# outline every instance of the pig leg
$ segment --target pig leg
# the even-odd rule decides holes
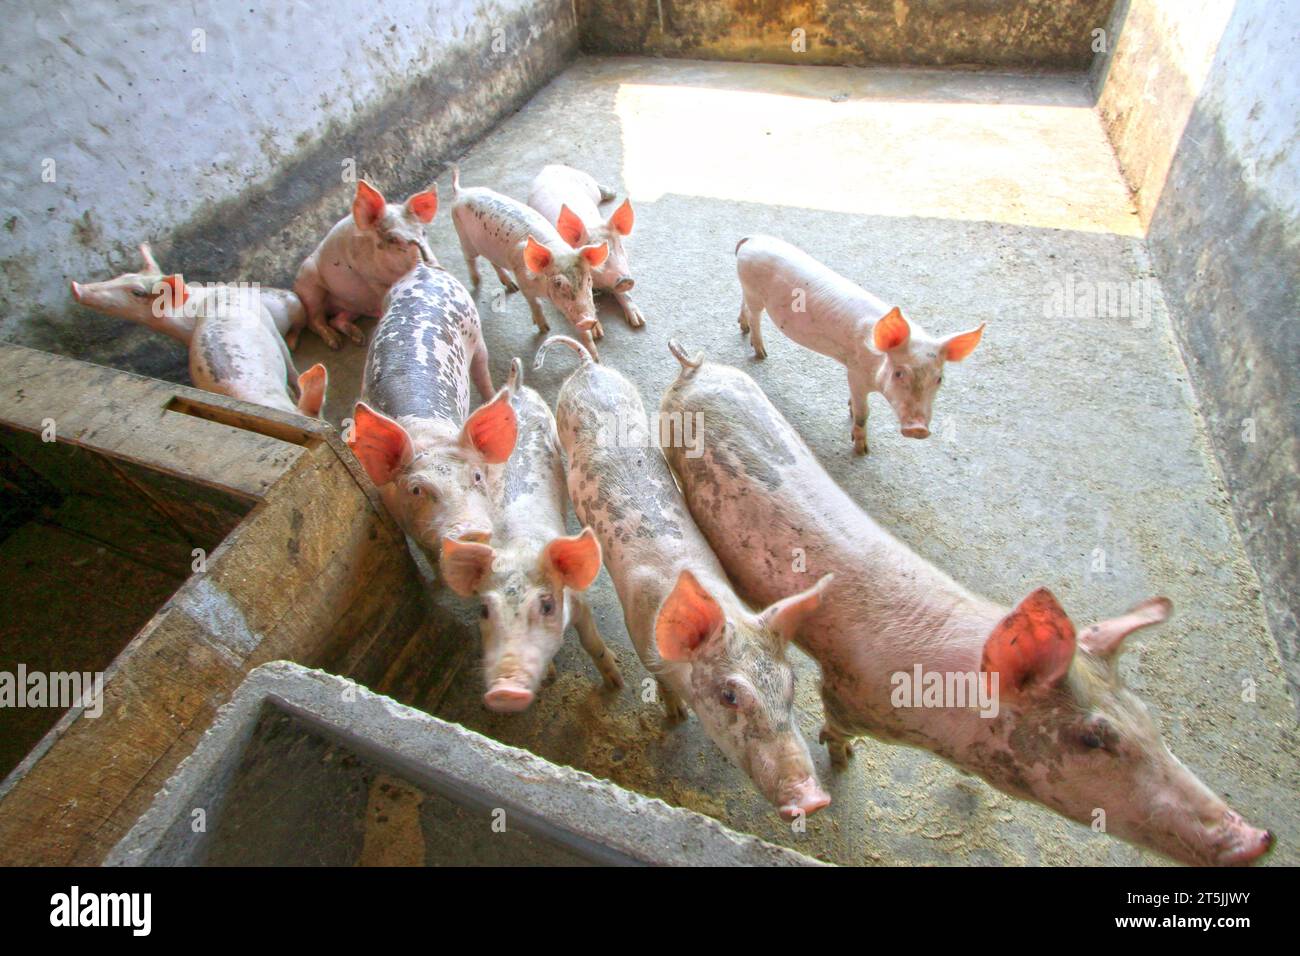
[[[762,340],[761,323],[763,304],[749,293],[746,288],[738,321],[743,335],[749,333],[755,354],[758,359],[765,359],[767,354]]]
[[[333,328],[346,335],[356,344],[361,345],[365,343],[365,333],[355,325],[352,320],[358,317],[355,313],[347,311],[340,311],[329,319],[329,323]]]
[[[571,595],[573,622],[583,648],[588,654],[601,674],[608,689],[616,690],[623,688],[623,681],[617,660],[604,643],[599,635],[588,601],[576,595]]]
[[[493,267],[507,294],[511,294],[518,291],[518,287],[508,274],[499,266],[493,263]]]
[[[853,753],[852,738],[833,726],[828,720],[819,733],[819,742],[826,744],[832,765],[838,767],[844,767]]]
[[[329,348],[336,350],[340,348],[343,339],[326,322],[326,305],[328,294],[325,286],[321,281],[314,262],[309,258],[303,265],[295,281],[293,290],[302,303],[306,317],[306,325],[322,339]]]
[[[595,362],[599,363],[600,360],[593,336],[593,330],[589,329],[587,330],[582,330],[579,335],[580,340]]]
[[[868,455],[866,428],[869,409],[867,398],[869,390],[869,379],[850,370],[848,377],[850,395],[849,399],[852,421],[851,435],[856,455]]]
[[[689,711],[683,701],[664,682],[656,678],[659,693],[668,719],[674,722],[682,721],[688,718]]]
[[[461,246],[473,292],[477,293],[481,285],[481,279],[476,262],[479,253],[461,230],[460,222],[453,217],[454,226]]]
[[[612,295],[621,308],[630,327],[635,328],[643,327],[645,323],[643,315],[627,293],[622,293],[614,291]]]
[[[495,394],[490,373],[488,352],[484,343],[480,342],[474,352],[470,364],[470,376],[480,396],[484,401],[488,401]]]
[[[524,294],[529,306],[533,320],[539,333],[543,334],[549,331],[549,325],[545,317],[537,299],[529,296],[526,291]]]

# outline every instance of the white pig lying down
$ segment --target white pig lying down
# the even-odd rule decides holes
[[[1243,864],[1262,856],[1272,844],[1272,835],[1248,825],[1168,750],[1144,705],[1120,680],[1116,662],[1125,638],[1137,629],[1164,621],[1172,608],[1167,598],[1150,598],[1124,614],[1078,630],[1049,591],[1039,587],[1011,609],[972,594],[879,527],[835,484],[788,422],[747,375],[737,369],[688,357],[672,343],[683,370],[664,395],[661,411],[676,415],[702,415],[708,430],[702,454],[692,458],[676,447],[666,451],[697,522],[742,596],[763,603],[833,572],[826,596],[795,637],[821,667],[825,723],[822,736],[836,764],[847,760],[852,736],[865,735],[930,750],[1015,797],[1037,801],[1072,819],[1092,825],[1103,811],[1105,831],[1190,864]],[[938,699],[908,693],[918,669],[951,682],[953,692]],[[806,556],[806,570],[792,569],[794,549]]]
[[[380,317],[384,308],[384,296],[392,285],[420,262],[436,266],[436,260],[427,242],[425,226],[434,219],[438,206],[436,187],[413,194],[402,204],[388,203],[379,190],[364,180],[358,181],[350,215],[338,221],[301,265],[293,286],[306,311],[306,324],[334,350],[342,345],[341,332],[360,345],[366,340],[363,332],[352,321],[358,317]]]
[[[735,595],[721,566],[691,518],[661,452],[651,438],[643,405],[634,386],[617,371],[594,362],[575,339],[554,336],[543,344],[536,355],[539,366],[549,348],[558,342],[578,352],[582,362],[560,389],[556,414],[560,444],[568,455],[567,486],[579,521],[594,531],[624,612],[625,625],[642,663],[655,679],[669,718],[680,719],[693,709],[709,737],[750,777],[759,790],[788,820],[815,812],[831,801],[818,784],[807,744],[798,727],[794,711],[794,674],[785,656],[786,646],[806,617],[818,608],[830,579],[792,589],[757,614]]]
[[[458,167],[452,167],[453,200],[452,217],[475,292],[482,284],[475,260],[480,256],[487,258],[507,292],[522,291],[539,334],[550,330],[538,299],[549,299],[576,329],[585,348],[599,361],[594,341],[604,336],[593,303],[593,271],[605,262],[610,249],[604,241],[571,248],[552,225],[538,211],[510,197],[483,187],[461,189]]]
[[[139,245],[142,262],[141,272],[127,273],[98,283],[71,283],[71,294],[78,303],[100,312],[144,326],[189,346],[198,316],[217,300],[261,311],[291,348],[295,348],[301,331],[306,322],[306,313],[297,295],[288,290],[243,283],[226,283],[189,286],[186,302],[179,309],[170,298],[160,301],[161,291],[159,284],[166,276],[152,255],[149,243]]]
[[[761,329],[761,315],[765,309],[779,329],[795,342],[838,361],[847,368],[854,449],[857,454],[867,455],[868,393],[880,392],[895,412],[903,436],[921,439],[928,437],[934,397],[942,381],[945,362],[959,362],[973,352],[981,338],[984,326],[936,339],[890,306],[796,247],[774,237],[757,235],[740,239],[736,248],[738,273],[744,294],[738,321],[742,334],[749,334],[757,358],[766,358]]]
[[[547,165],[537,176],[530,190],[529,205],[541,213],[571,247],[578,248],[593,243],[607,243],[610,252],[604,263],[592,272],[595,289],[607,292],[617,301],[630,327],[637,328],[644,326],[644,317],[629,295],[635,284],[622,240],[634,230],[634,212],[630,199],[626,199],[605,219],[598,205],[615,200],[615,192],[600,185],[589,174],[565,165]]]
[[[151,274],[157,269],[147,245],[140,248],[148,273],[127,274],[105,282],[84,285],[72,283],[73,296],[83,304],[164,332],[188,344],[189,374],[194,385],[204,390],[288,412],[318,417],[325,398],[328,377],[325,367],[319,363],[299,376],[276,318],[288,320],[290,299],[275,295],[263,296],[268,290],[234,284],[214,286],[188,285],[181,274]]]
[[[449,588],[464,597],[475,596],[480,600],[485,682],[484,705],[497,712],[519,712],[530,706],[545,675],[554,670],[553,660],[570,625],[575,626],[582,644],[611,690],[624,686],[616,659],[601,640],[590,607],[582,594],[597,577],[601,564],[601,547],[589,527],[573,537],[566,534],[565,522],[569,504],[554,417],[539,393],[523,385],[520,359],[514,359],[507,386],[518,424],[518,437],[501,481],[493,545],[446,536],[441,546],[440,571]]]
[[[375,484],[390,514],[435,563],[444,536],[466,541],[488,542],[493,534],[494,510],[489,488],[500,477],[495,467],[507,461],[516,442],[517,422],[507,389],[494,394],[476,306],[461,283],[439,265],[420,263],[392,286],[366,357],[361,398],[357,403],[348,443]],[[469,415],[469,378],[486,403]]]

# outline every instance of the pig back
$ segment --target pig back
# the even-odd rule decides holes
[[[555,420],[549,408],[539,394],[531,388],[521,387],[512,400],[517,419],[518,435],[515,447],[505,467],[501,506],[504,536],[508,539],[529,529],[546,528],[559,535],[564,533],[568,498],[564,478],[563,464],[556,434]]]
[[[392,286],[386,300],[386,309],[372,337],[367,356],[362,397],[370,405],[392,418],[407,416],[447,420],[459,426],[467,418],[469,407],[468,363],[481,336],[478,312],[466,289],[448,271],[422,263]]]

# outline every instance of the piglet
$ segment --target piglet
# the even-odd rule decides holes
[[[867,455],[868,392],[880,392],[893,408],[904,437],[928,438],[934,397],[942,381],[944,363],[962,361],[977,347],[985,326],[937,339],[904,318],[898,306],[890,306],[796,247],[774,237],[757,235],[741,239],[736,247],[737,267],[743,294],[739,323],[742,334],[749,334],[757,358],[766,358],[761,329],[761,315],[766,310],[778,328],[797,343],[840,362],[847,368],[854,451]]]
[[[449,537],[443,540],[440,561],[441,577],[460,596],[477,596],[481,603],[486,706],[494,711],[517,712],[528,708],[572,624],[582,644],[611,690],[623,687],[617,661],[602,641],[583,592],[593,583],[601,567],[601,547],[589,527],[573,537],[566,534],[565,522],[569,504],[554,417],[542,397],[523,385],[520,359],[514,360],[507,386],[518,424],[517,446],[506,464],[495,532],[500,542],[497,546]]]
[[[336,223],[313,252],[302,262],[293,287],[305,307],[307,325],[333,349],[341,347],[340,331],[359,344],[365,341],[364,333],[353,323],[353,318],[381,316],[388,288],[420,262],[437,265],[425,234],[425,226],[433,220],[438,207],[437,187],[413,194],[402,204],[388,204],[381,192],[366,181],[359,180],[350,215]]]
[[[1105,831],[1188,864],[1241,864],[1262,856],[1273,842],[1270,833],[1249,826],[1169,751],[1144,705],[1121,681],[1116,665],[1124,640],[1136,630],[1163,622],[1172,610],[1167,598],[1151,598],[1122,614],[1078,630],[1049,589],[1039,587],[1010,608],[973,594],[882,529],[841,490],[754,381],[739,370],[689,357],[673,342],[683,371],[664,395],[660,411],[669,416],[701,415],[710,425],[709,440],[694,458],[673,447],[666,451],[700,527],[743,596],[761,602],[806,585],[820,575],[835,575],[826,595],[795,639],[821,665],[825,724],[822,736],[836,764],[848,759],[851,737],[862,735],[930,750],[1013,796],[1038,802],[1072,819],[1093,825],[1104,810]],[[929,686],[954,687],[953,697],[931,700],[914,690],[917,674]]]
[[[604,335],[595,312],[592,289],[592,272],[605,262],[609,252],[607,243],[593,243],[574,250],[539,212],[507,196],[483,187],[461,189],[458,168],[453,167],[452,180],[454,199],[452,217],[475,291],[481,284],[476,262],[479,255],[488,259],[507,291],[522,290],[539,333],[550,331],[538,299],[548,298],[579,332],[585,348],[598,360],[594,339]]]
[[[538,349],[537,364],[557,342],[580,353],[581,364],[560,389],[557,407],[558,434],[568,460],[568,489],[580,522],[594,530],[623,609],[627,631],[645,667],[656,680],[669,718],[680,718],[693,709],[708,735],[787,819],[813,813],[831,802],[818,783],[808,748],[794,715],[794,674],[785,656],[788,642],[820,604],[829,579],[799,589],[755,614],[735,595],[722,568],[690,516],[661,451],[651,439],[645,411],[635,387],[617,371],[595,363],[575,340],[555,336]]]
[[[208,307],[198,315],[189,349],[189,372],[194,385],[202,389],[273,408],[318,418],[324,402],[328,379],[325,366],[318,363],[299,376],[285,341],[257,310],[246,308],[236,300],[225,305]],[[186,295],[183,277],[176,275],[163,280],[174,293],[177,306],[184,304]],[[296,380],[298,396],[291,394],[288,384]]]
[[[492,537],[494,512],[489,486],[497,477],[489,468],[507,461],[516,441],[517,424],[509,393],[504,389],[494,395],[476,306],[461,283],[439,265],[421,262],[391,287],[366,356],[361,399],[357,404],[348,443],[378,489],[389,512],[436,564],[441,539],[448,536],[464,541],[488,542]],[[469,415],[469,381],[471,377],[480,396],[489,401]]]
[[[94,310],[144,326],[189,346],[198,316],[206,313],[220,301],[259,312],[286,341],[290,349],[295,348],[306,319],[306,313],[297,295],[288,290],[245,283],[219,283],[187,286],[188,294],[184,307],[174,307],[170,300],[162,302],[159,284],[166,276],[154,258],[149,245],[145,243],[138,246],[142,261],[141,271],[122,274],[112,279],[94,283],[71,282],[71,294],[78,303]]]
[[[626,199],[606,218],[600,213],[599,204],[612,201],[615,197],[613,191],[600,185],[589,174],[565,165],[548,165],[538,174],[531,187],[529,204],[546,218],[570,246],[578,248],[591,243],[607,243],[610,252],[604,263],[592,272],[595,289],[609,292],[619,304],[629,325],[636,329],[644,325],[644,318],[629,294],[634,285],[623,240],[633,230],[634,214],[630,199]]]

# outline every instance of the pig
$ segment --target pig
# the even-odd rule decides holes
[[[663,414],[703,415],[710,429],[703,453],[691,458],[675,448],[666,451],[695,519],[743,597],[761,602],[832,573],[832,584],[795,639],[821,665],[825,726],[821,735],[835,764],[844,765],[857,735],[929,750],[1014,797],[1036,801],[1076,821],[1092,824],[1096,808],[1105,809],[1106,831],[1188,864],[1245,864],[1268,851],[1272,835],[1248,825],[1170,752],[1141,700],[1120,679],[1116,663],[1125,639],[1136,630],[1165,621],[1172,608],[1167,598],[1151,598],[1121,615],[1077,629],[1050,590],[1040,586],[1011,608],[973,594],[882,529],[828,476],[800,437],[749,376],[733,368],[689,357],[673,342],[682,371],[662,397]],[[963,675],[979,683],[997,707],[910,706],[893,692],[919,666],[924,674]],[[791,561],[794,553],[806,556],[806,568]]]
[[[634,224],[634,213],[630,199],[626,199],[606,218],[602,217],[598,204],[614,201],[614,192],[600,185],[589,174],[565,165],[547,165],[535,179],[530,190],[529,204],[544,216],[571,247],[578,248],[591,243],[606,242],[609,252],[604,264],[593,271],[593,284],[596,289],[609,292],[620,306],[629,325],[636,329],[644,326],[644,316],[628,294],[635,285],[622,239],[631,234]]]
[[[185,308],[172,308],[169,300],[159,303],[162,290],[159,284],[166,276],[155,260],[148,242],[138,246],[143,265],[140,272],[122,274],[112,279],[94,283],[70,282],[72,298],[80,304],[112,316],[136,323],[174,339],[188,347],[192,339],[197,317],[220,298],[222,302],[237,302],[243,307],[259,311],[286,341],[290,349],[295,348],[306,319],[306,313],[297,295],[288,290],[249,284],[233,283],[189,285]]]
[[[934,397],[942,381],[944,363],[962,361],[980,342],[985,325],[941,339],[930,336],[916,323],[906,320],[897,306],[892,307],[789,243],[770,236],[757,235],[742,238],[736,246],[737,266],[743,297],[739,318],[741,333],[750,335],[756,358],[766,358],[760,319],[765,309],[782,332],[799,344],[841,362],[847,369],[854,453],[868,454],[866,431],[869,392],[880,392],[894,409],[903,436],[920,440],[929,436]]]
[[[377,488],[389,513],[436,565],[443,537],[486,543],[492,538],[494,520],[491,487],[499,478],[498,466],[509,458],[517,437],[517,421],[507,389],[494,394],[478,313],[464,286],[436,263],[421,262],[390,288],[366,356],[361,393],[347,442]],[[485,403],[469,415],[469,378]]]
[[[797,725],[794,710],[794,674],[786,658],[787,644],[820,604],[829,580],[795,590],[756,614],[736,596],[722,568],[692,520],[661,451],[652,443],[645,411],[635,387],[617,371],[594,362],[575,340],[558,336],[544,342],[537,355],[539,365],[550,347],[560,343],[580,353],[581,363],[560,388],[556,416],[560,443],[567,455],[567,485],[579,522],[594,530],[624,612],[625,625],[641,661],[655,679],[670,721],[685,718],[688,706],[697,714],[706,733],[787,820],[809,815],[831,802],[817,781],[809,749]]]
[[[590,527],[573,536],[566,535],[567,494],[554,417],[545,401],[533,390],[524,386],[521,362],[515,358],[507,384],[518,425],[516,447],[505,467],[495,532],[502,542],[498,546],[446,537],[441,544],[440,571],[443,579],[457,595],[480,598],[486,687],[484,705],[496,712],[519,712],[531,705],[571,623],[609,690],[622,688],[623,682],[616,658],[603,643],[583,592],[593,583],[601,568],[601,548]]]
[[[319,363],[298,376],[286,342],[260,313],[236,302],[224,306],[208,308],[198,315],[189,349],[189,370],[192,381],[198,388],[285,411],[319,418],[329,380],[325,366]],[[171,276],[179,304],[183,304],[185,295],[183,277]],[[286,385],[296,379],[298,397],[294,397]]]
[[[604,335],[596,314],[592,290],[592,272],[605,262],[610,250],[606,243],[592,243],[573,250],[539,212],[507,196],[483,187],[461,189],[458,167],[452,167],[453,200],[452,217],[475,292],[482,285],[476,263],[478,256],[488,258],[507,292],[521,291],[526,299],[539,334],[550,330],[538,300],[547,297],[575,328],[594,359],[599,360],[594,341]]]
[[[416,263],[437,264],[427,240],[424,227],[434,219],[438,206],[436,185],[412,195],[402,204],[389,204],[379,190],[363,179],[358,181],[350,215],[337,222],[302,264],[292,287],[306,309],[306,324],[334,350],[342,345],[341,332],[358,344],[365,343],[365,335],[352,321],[359,317],[379,317],[384,311],[385,295],[395,281],[409,274]]]

